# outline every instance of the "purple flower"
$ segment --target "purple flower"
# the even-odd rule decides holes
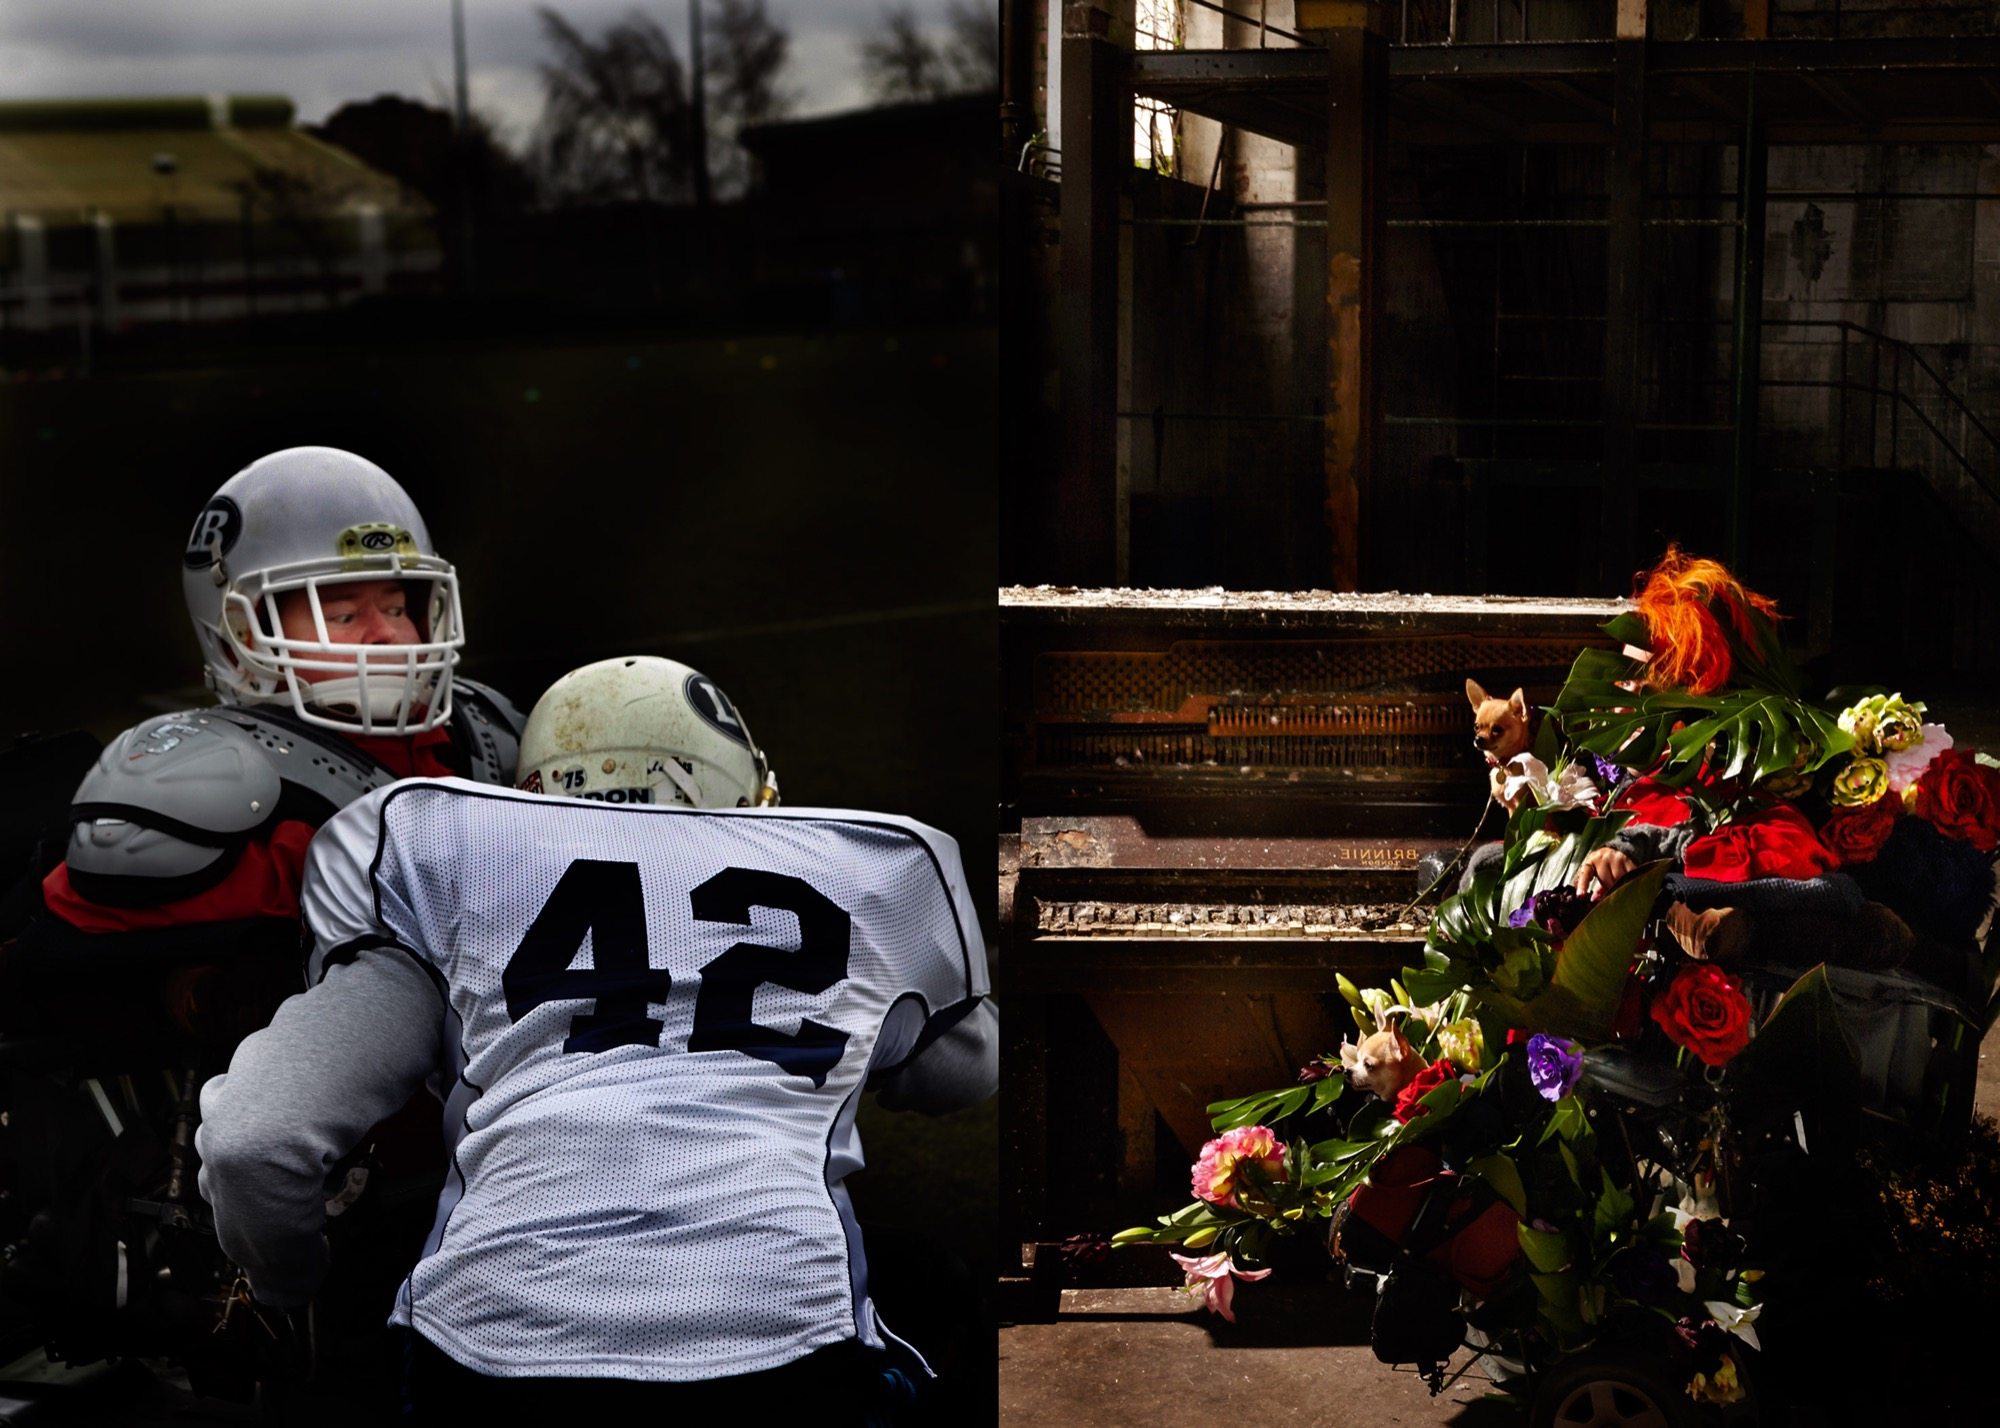
[[[1508,926],[1519,929],[1531,924],[1544,927],[1559,940],[1566,938],[1587,913],[1591,904],[1588,899],[1567,886],[1546,889],[1535,894],[1508,916]]]
[[[1527,1063],[1532,1084],[1541,1096],[1551,1101],[1559,1100],[1573,1089],[1581,1073],[1581,1055],[1572,1042],[1537,1033],[1529,1039],[1527,1051]]]
[[[1585,755],[1592,767],[1594,780],[1607,795],[1625,775],[1625,771],[1620,765],[1593,752],[1587,751]]]

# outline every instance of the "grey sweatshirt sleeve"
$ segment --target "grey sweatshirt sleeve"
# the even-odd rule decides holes
[[[999,1039],[996,1009],[990,1000],[982,1000],[926,1043],[920,1039],[913,1054],[896,1067],[879,1075],[874,1082],[879,1105],[888,1110],[915,1110],[932,1116],[978,1104],[997,1091]]]
[[[1680,862],[1687,846],[1701,831],[1694,819],[1672,827],[1662,827],[1654,825],[1627,825],[1609,841],[1609,846],[1625,854],[1636,864],[1643,865],[1666,857]]]
[[[240,1043],[225,1074],[211,1079],[200,1094],[202,1123],[197,1133],[200,1190],[212,1207],[222,1248],[244,1269],[257,1299],[280,1309],[307,1303],[325,1270],[324,1211],[326,1175],[374,1125],[404,1105],[439,1064],[444,1004],[430,976],[411,955],[396,947],[376,947],[327,969],[323,982],[282,1004],[269,1026]]]

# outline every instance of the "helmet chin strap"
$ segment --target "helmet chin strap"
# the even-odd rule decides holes
[[[694,808],[704,807],[700,788],[674,757],[670,755],[659,760],[666,777],[674,786],[685,803]]]
[[[377,676],[366,683],[366,708],[363,707],[363,682],[357,677],[345,677],[326,680],[305,686],[306,703],[318,706],[330,712],[366,719],[372,725],[388,724],[388,729],[375,732],[395,732],[394,725],[403,715],[405,704],[405,683],[402,677]]]

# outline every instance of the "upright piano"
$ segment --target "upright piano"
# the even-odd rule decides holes
[[[1083,1257],[1056,1252],[1070,1236],[1100,1234],[1172,1209],[1187,1195],[1187,1168],[1209,1135],[1208,1102],[1294,1083],[1302,1067],[1355,1031],[1334,974],[1377,986],[1420,957],[1430,903],[1415,906],[1420,858],[1500,833],[1464,687],[1468,676],[1502,696],[1521,686],[1532,704],[1551,703],[1579,648],[1610,643],[1599,627],[1622,603],[1568,599],[1367,594],[1098,590],[1040,587],[1000,591],[1003,716],[999,995],[1003,1011],[1002,1214],[1015,1315],[1053,1288],[1172,1268],[1159,1256]]]

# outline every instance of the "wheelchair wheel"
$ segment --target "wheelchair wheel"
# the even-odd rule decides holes
[[[1631,1348],[1607,1346],[1580,1351],[1556,1364],[1538,1385],[1530,1410],[1530,1428],[1697,1428],[1714,1423],[1658,1365]]]

